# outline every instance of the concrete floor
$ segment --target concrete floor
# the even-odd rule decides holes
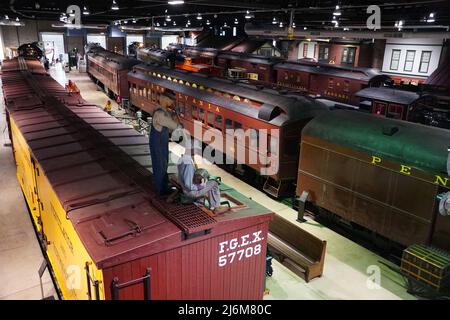
[[[267,279],[266,287],[271,291],[264,299],[414,299],[416,298],[406,293],[403,280],[400,276],[381,263],[386,261],[379,256],[310,219],[300,226],[328,243],[323,276],[307,283],[273,259],[274,275]],[[2,147],[0,154],[0,177],[6,181],[0,185],[0,199],[4,204],[0,209],[0,283],[10,283],[0,288],[0,298],[9,299],[19,298],[28,299],[40,299],[37,271],[42,258],[21,193],[14,171],[14,165],[10,148]],[[285,205],[271,199],[263,193],[232,176],[214,165],[203,164],[212,174],[222,177],[223,182],[282,216],[296,223],[296,212]],[[61,68],[51,68],[51,74],[64,85],[67,78],[75,82],[86,100],[103,108],[108,99],[86,75],[73,71],[67,75]],[[171,143],[170,150],[179,156],[183,151],[181,146]],[[113,113],[118,114],[122,113],[113,102]],[[51,290],[51,282],[46,277],[46,289]],[[4,117],[1,118],[0,127],[4,131]],[[373,284],[373,279],[379,279],[379,286]],[[7,135],[5,129],[3,136]]]

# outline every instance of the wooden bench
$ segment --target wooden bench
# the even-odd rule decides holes
[[[314,278],[321,276],[323,272],[326,247],[326,241],[320,239],[314,236],[293,223],[275,214],[269,226],[269,231],[268,243],[273,256],[276,259],[295,273],[302,277],[307,282]]]

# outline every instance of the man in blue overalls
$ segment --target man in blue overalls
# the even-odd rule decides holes
[[[169,112],[162,108],[160,108],[154,111],[152,119],[152,123],[150,131],[149,138],[154,184],[156,191],[159,195],[167,195],[170,191],[168,185],[168,172],[167,174],[169,155],[169,134],[179,126],[179,122],[177,118],[170,115]]]

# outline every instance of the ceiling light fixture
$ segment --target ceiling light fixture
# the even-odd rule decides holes
[[[200,13],[198,13],[197,18],[197,20],[202,20],[202,17]]]
[[[84,6],[83,9],[83,15],[89,15],[90,13],[86,6]]]
[[[275,17],[274,17],[272,21],[272,24],[277,24],[277,21]]]
[[[238,24],[239,23],[237,18],[235,18],[234,23],[234,24]]]
[[[334,16],[339,16],[341,15],[341,11],[340,13],[339,9],[340,8],[339,5],[336,5],[335,10],[333,13]]]
[[[171,21],[171,17],[170,16],[166,16],[165,20],[169,22]]]
[[[400,21],[396,21],[394,25],[398,30],[399,31],[401,31],[404,24],[404,21],[402,20],[398,20]]]
[[[254,14],[249,12],[247,9],[246,13],[245,18],[248,19],[254,18]]]
[[[206,25],[210,25],[210,21],[208,19],[206,22]]]
[[[172,5],[177,5],[184,4],[184,0],[171,0],[167,2],[169,3],[167,4]]]
[[[430,13],[428,19],[426,19],[427,24],[428,23],[432,23],[435,22],[435,15],[434,13]]]
[[[115,0],[113,0],[111,8],[111,10],[119,10],[119,7]]]

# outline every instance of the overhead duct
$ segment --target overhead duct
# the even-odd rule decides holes
[[[143,27],[137,26],[121,26],[119,27],[121,30],[128,31],[147,31],[168,32],[188,32],[190,31],[195,32],[195,31],[199,32],[203,31],[203,27],[193,27],[189,28],[181,27],[149,27],[141,26]]]
[[[91,29],[106,30],[108,26],[109,25],[83,25],[81,24],[79,25],[67,23],[65,24],[52,24],[52,27],[55,28],[59,28],[78,29]]]
[[[321,38],[343,38],[341,37],[357,39],[378,39],[401,38],[405,39],[412,38],[427,38],[450,39],[449,26],[440,26],[441,29],[445,29],[445,31],[423,31],[419,32],[409,31],[391,31],[353,30],[344,31],[342,30],[296,30],[292,33],[294,38],[308,38],[312,39]],[[261,26],[250,24],[245,24],[245,32],[250,36],[254,36],[272,38],[288,38],[288,27],[283,28],[268,26]]]

